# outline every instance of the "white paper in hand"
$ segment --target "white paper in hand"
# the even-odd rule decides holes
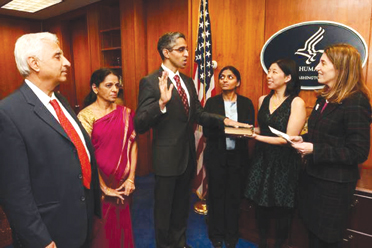
[[[283,138],[289,142],[289,143],[293,144],[294,143],[290,140],[289,135],[269,126],[270,131],[278,136]]]

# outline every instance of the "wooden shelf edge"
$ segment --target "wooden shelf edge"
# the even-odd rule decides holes
[[[105,68],[116,69],[122,69],[122,67],[120,66],[111,66],[108,65],[104,66]]]
[[[102,48],[101,51],[108,51],[117,50],[121,50],[121,47],[109,47],[107,48]]]
[[[120,32],[120,27],[115,27],[111,28],[102,30],[100,30],[100,33],[111,32],[111,31],[115,31],[119,30]]]

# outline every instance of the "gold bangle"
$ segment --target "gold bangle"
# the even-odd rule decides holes
[[[128,178],[127,181],[132,182],[130,183],[134,184],[134,181]]]

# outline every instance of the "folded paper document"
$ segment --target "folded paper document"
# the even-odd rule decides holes
[[[290,140],[289,135],[269,126],[270,131],[278,136],[283,138],[288,141],[288,142],[292,144],[293,142]]]

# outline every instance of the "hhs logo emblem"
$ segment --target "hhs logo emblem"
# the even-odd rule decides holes
[[[296,24],[285,28],[279,31],[269,38],[261,50],[261,64],[265,72],[274,61],[284,58],[290,58],[296,61],[299,67],[299,78],[301,82],[301,88],[304,90],[318,89],[324,87],[317,82],[317,73],[315,69],[323,52],[325,47],[332,44],[341,43],[347,43],[357,48],[361,55],[363,66],[366,64],[368,51],[366,43],[361,35],[351,28],[345,25],[339,23],[326,21],[314,21]]]
[[[306,64],[310,64],[315,61],[316,61],[315,58],[317,54],[318,53],[322,53],[325,51],[323,50],[316,50],[315,47],[323,38],[324,30],[321,26],[319,29],[319,30],[306,41],[305,44],[304,48],[299,49],[294,53],[296,54],[304,56],[308,58],[306,61]]]

